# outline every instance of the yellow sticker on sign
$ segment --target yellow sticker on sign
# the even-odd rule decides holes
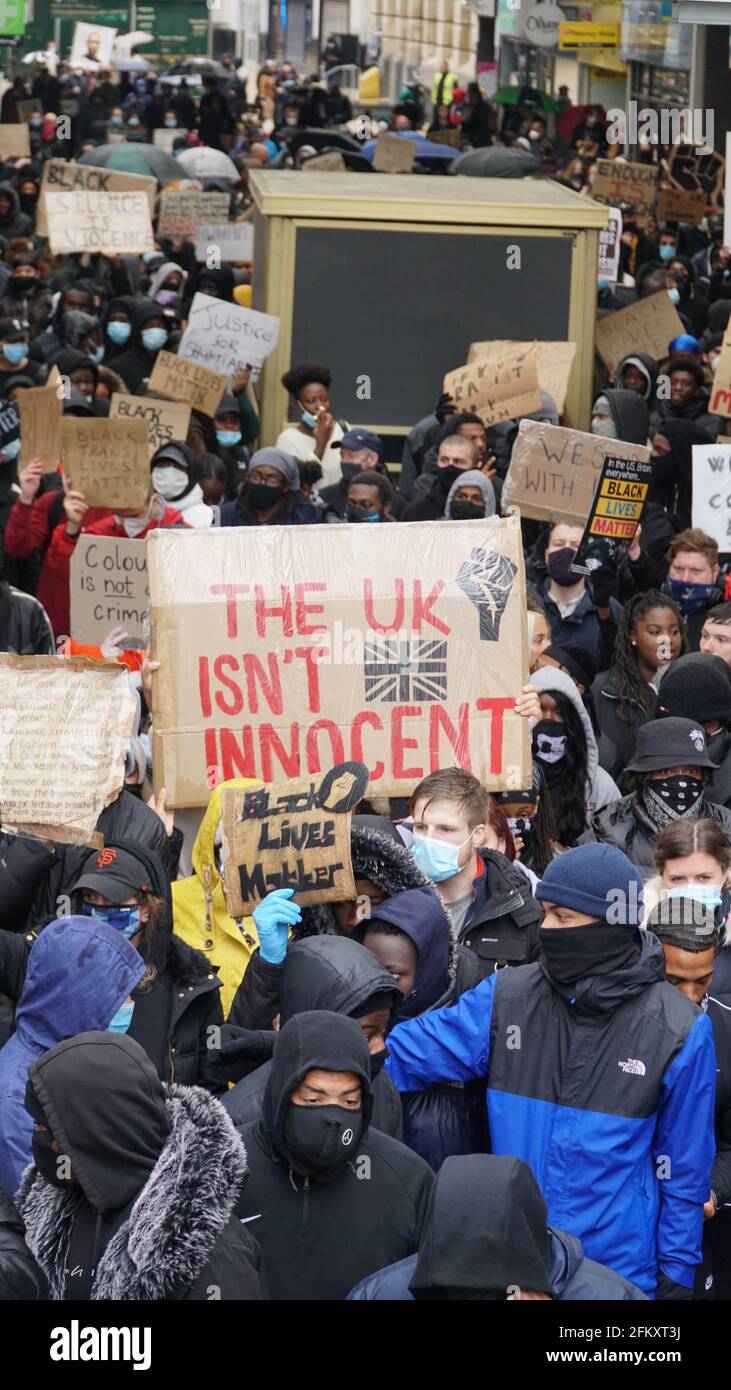
[[[620,40],[620,23],[612,23],[588,22],[564,22],[559,27],[559,49],[563,51],[574,51],[581,48],[618,48]]]

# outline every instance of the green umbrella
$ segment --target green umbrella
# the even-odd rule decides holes
[[[516,106],[526,101],[546,111],[557,113],[560,108],[551,96],[536,89],[527,87],[510,86],[502,89],[492,99],[495,103],[508,106],[512,105]]]
[[[81,157],[79,162],[127,173],[156,177],[161,184],[165,184],[188,177],[175,158],[162,149],[143,142],[123,142],[99,146]]]

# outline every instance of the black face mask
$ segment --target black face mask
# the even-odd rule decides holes
[[[370,1063],[369,1068],[371,1081],[375,1080],[382,1070],[389,1055],[387,1047],[382,1050],[382,1051],[370,1054]]]
[[[25,297],[33,292],[36,286],[36,280],[32,278],[20,276],[11,276],[9,282],[9,286],[12,293],[18,297]]]
[[[247,495],[255,511],[265,512],[274,507],[284,494],[275,486],[264,484],[256,484],[249,482],[247,486]]]
[[[532,756],[540,763],[547,781],[554,781],[562,776],[565,759],[567,738],[565,726],[554,720],[542,719],[535,724],[532,733]]]
[[[290,1104],[284,1124],[284,1137],[288,1159],[293,1169],[302,1175],[324,1181],[334,1178],[343,1169],[354,1154],[361,1135],[363,1120],[363,1110],[350,1111],[339,1105],[309,1106]]]
[[[682,299],[688,296],[690,288],[690,284],[688,276],[683,274],[674,274],[675,283],[681,298]]]
[[[454,483],[461,475],[466,470],[453,466],[444,467],[439,469],[435,483],[435,490],[437,494],[445,499]]]
[[[539,927],[542,956],[550,979],[558,985],[569,986],[583,978],[606,974],[630,963],[637,956],[639,949],[633,929],[599,920],[589,924],[573,927],[551,928]]]
[[[467,501],[454,501],[451,507],[451,517],[454,519],[477,519],[484,518],[485,514],[485,505]]]
[[[375,511],[356,504],[349,504],[346,509],[346,516],[348,521],[352,523],[359,523],[370,522],[370,519],[376,515]],[[380,522],[380,515],[377,520]]]
[[[342,475],[347,484],[354,479],[359,473],[363,471],[362,466],[356,463],[343,463],[341,465],[341,469]]]
[[[673,819],[695,814],[698,808],[697,804],[704,794],[704,784],[702,780],[685,775],[675,775],[646,783],[644,801],[654,820],[658,819],[654,812],[659,811],[661,819],[663,809],[669,812]]]
[[[47,1181],[64,1190],[78,1185],[67,1176],[59,1176],[59,1166],[62,1173],[70,1167],[68,1158],[50,1148],[54,1138],[48,1130],[34,1130],[31,1143],[33,1159],[38,1170]]]

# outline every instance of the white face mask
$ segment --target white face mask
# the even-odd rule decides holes
[[[126,535],[130,538],[135,538],[141,535],[149,525],[150,521],[149,507],[142,516],[119,517],[115,515],[115,520],[121,525]]]
[[[187,474],[183,471],[173,466],[158,466],[152,470],[152,483],[155,491],[166,500],[172,500],[183,496],[189,489],[189,482]]]
[[[613,418],[602,416],[593,416],[591,424],[591,431],[594,435],[603,436],[609,438],[617,438],[617,428]]]

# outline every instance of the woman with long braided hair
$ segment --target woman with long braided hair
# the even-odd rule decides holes
[[[626,604],[619,622],[614,647],[614,663],[608,670],[599,674],[592,684],[592,693],[600,730],[600,763],[613,775],[618,775],[631,759],[639,727],[653,717],[661,669],[687,651],[684,620],[674,600],[658,590],[649,590],[637,595]]]

